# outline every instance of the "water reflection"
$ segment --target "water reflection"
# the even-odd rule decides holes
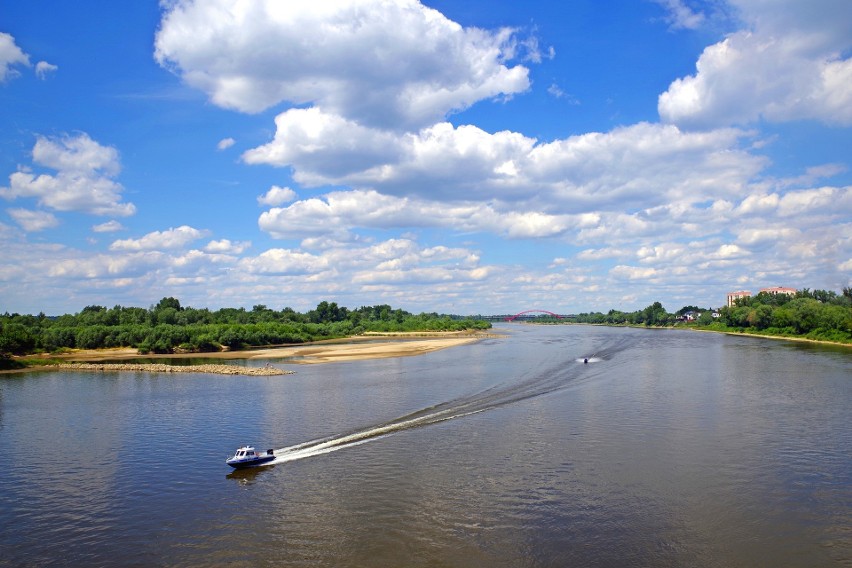
[[[261,475],[275,468],[275,464],[267,464],[254,467],[238,469],[235,469],[226,475],[226,479],[232,480],[236,481],[239,485],[244,486],[251,484]]]

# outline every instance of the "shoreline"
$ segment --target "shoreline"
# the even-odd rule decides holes
[[[64,363],[42,367],[42,369],[49,367],[61,370],[88,370],[108,372],[141,372],[164,373],[203,373],[227,375],[264,376],[276,376],[296,373],[293,371],[280,369],[276,367],[245,367],[234,365],[218,365],[214,364],[192,365],[176,365],[145,363]]]
[[[852,343],[846,343],[812,339],[804,337],[786,336],[762,334],[757,334],[742,332],[715,330],[710,329],[686,328],[693,331],[725,334],[744,337],[752,337],[766,339],[784,340],[805,343],[852,348]]]
[[[104,370],[128,370],[160,372],[159,367],[171,367],[164,372],[214,372],[220,374],[249,374],[232,372],[232,370],[264,369],[223,364],[212,366],[224,368],[220,370],[190,371],[173,370],[188,367],[206,367],[207,365],[178,366],[165,363],[133,363],[140,359],[200,359],[241,360],[264,359],[277,360],[281,363],[297,365],[317,364],[422,355],[444,349],[476,342],[486,338],[503,337],[497,334],[479,331],[452,332],[374,333],[357,336],[306,343],[259,347],[244,350],[197,353],[163,354],[139,354],[136,348],[121,348],[82,350],[60,354],[22,357],[29,360],[45,359],[45,365],[32,365],[21,369],[3,370],[0,374],[78,368],[81,364]],[[288,374],[294,372],[273,368],[274,373],[251,372],[250,374]],[[124,367],[105,369],[109,364]]]
[[[608,327],[619,327],[637,329],[672,330],[683,330],[725,334],[738,336],[780,340],[785,340],[805,343],[852,348],[852,343],[847,343],[832,341],[815,339],[799,336],[789,336],[761,334],[721,330],[672,325],[666,326],[648,326],[637,324],[619,324],[599,323],[577,322],[564,322],[556,325],[584,325]],[[532,324],[539,325],[532,322],[523,322]],[[540,324],[543,325],[552,325],[550,324]]]

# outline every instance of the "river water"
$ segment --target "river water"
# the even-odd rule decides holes
[[[256,377],[180,374],[43,372],[0,376],[0,453],[6,462],[0,477],[0,565],[5,566],[588,566],[807,567],[852,565],[852,350],[688,331],[505,324],[506,336],[416,357],[309,366],[274,364],[296,370],[296,375]],[[232,473],[224,458],[245,442],[278,451],[275,465]]]

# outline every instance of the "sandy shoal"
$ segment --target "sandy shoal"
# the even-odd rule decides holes
[[[139,355],[135,348],[80,350],[57,355],[44,356],[70,362],[94,362],[112,360],[131,360],[143,358],[167,359],[172,358],[235,359],[287,359],[286,363],[301,364],[313,364],[395,357],[412,356],[475,342],[487,337],[498,337],[494,334],[479,332],[449,332],[445,333],[411,334],[373,334],[343,339],[323,341],[306,344],[258,348],[236,351],[228,351],[209,353],[189,353],[166,355],[155,354]],[[32,360],[38,357],[28,356]]]

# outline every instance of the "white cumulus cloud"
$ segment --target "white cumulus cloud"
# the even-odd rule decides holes
[[[273,185],[266,193],[257,197],[258,204],[270,206],[279,206],[297,199],[297,195],[295,191],[287,187],[281,187]]]
[[[242,259],[239,264],[240,269],[252,274],[275,274],[280,275],[291,274],[311,274],[325,271],[329,266],[329,259],[306,252],[287,249],[270,249],[255,257]]]
[[[194,241],[204,237],[209,233],[205,230],[201,230],[185,225],[179,227],[170,229],[163,231],[156,231],[149,233],[138,239],[127,239],[114,241],[110,246],[110,250],[117,251],[143,251],[176,249],[181,248]]]
[[[48,212],[31,210],[19,208],[8,209],[9,214],[26,232],[36,232],[55,227],[59,225],[59,220],[52,214]]]
[[[226,254],[240,254],[250,247],[251,243],[247,241],[238,242],[234,242],[228,239],[212,240],[204,247],[204,250],[211,253]]]
[[[56,170],[56,174],[37,174],[27,168],[9,175],[10,187],[0,187],[0,196],[9,200],[32,197],[37,198],[39,205],[59,211],[79,211],[96,215],[129,216],[136,212],[134,204],[122,202],[123,186],[112,179],[120,172],[119,154],[114,148],[100,145],[86,134],[81,134],[74,137],[50,138],[38,137],[32,153],[34,164]]]
[[[671,125],[642,123],[605,132],[594,132],[542,143],[513,131],[490,133],[472,125],[454,126],[444,121],[415,133],[398,134],[349,124],[349,128],[328,128],[319,109],[286,111],[277,118],[279,130],[272,142],[244,154],[249,163],[293,167],[295,180],[306,185],[344,185],[372,188],[383,193],[452,201],[501,199],[514,202],[533,199],[545,200],[560,213],[574,213],[595,208],[621,208],[633,205],[670,202],[687,196],[716,197],[739,195],[746,183],[766,165],[766,159],[741,150],[739,141],[751,135],[738,129],[720,129],[708,132],[688,132]]]
[[[852,44],[852,3],[845,0],[807,0],[768,4],[763,0],[732,0],[732,4],[739,9],[746,27],[704,50],[697,63],[695,74],[675,80],[658,99],[659,114],[664,121],[692,127],[712,127],[721,125],[749,123],[761,119],[778,122],[804,119],[813,119],[835,125],[852,126],[852,60],[849,55]]]
[[[415,0],[342,0],[307,3],[301,2],[218,0],[177,0],[168,4],[155,40],[156,61],[180,75],[186,83],[207,93],[215,104],[245,112],[258,112],[280,103],[315,104],[327,112],[368,125],[421,127],[483,99],[522,92],[529,88],[528,69],[522,65],[508,66],[507,61],[519,44],[511,29],[493,31],[465,28]]]

